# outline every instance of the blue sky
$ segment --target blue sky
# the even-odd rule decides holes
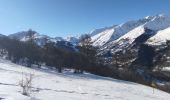
[[[149,15],[166,14],[170,15],[170,0],[0,0],[0,33],[7,35],[13,33],[20,31],[31,29],[36,30],[37,32],[55,37],[56,36],[61,36],[63,37],[73,35],[77,35],[89,32],[94,29],[112,25],[115,24],[120,24],[127,21],[142,18]]]

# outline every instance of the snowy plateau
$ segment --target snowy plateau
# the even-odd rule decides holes
[[[87,73],[76,75],[69,71],[68,70],[61,74],[58,73],[53,70],[47,69],[35,69],[37,68],[32,69],[22,66],[14,64],[9,61],[1,59],[0,60],[0,96],[1,100],[169,100],[170,96],[168,93],[155,89],[153,91],[153,88],[142,85],[136,83],[118,80],[105,77],[102,77],[94,75]],[[32,86],[32,91],[30,96],[26,96],[22,95],[21,91],[22,91],[21,87],[18,84],[21,79],[22,75],[22,74],[26,75],[30,74],[29,73],[35,74],[34,75]]]

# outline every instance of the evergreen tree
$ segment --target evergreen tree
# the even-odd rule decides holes
[[[82,68],[83,69],[90,70],[93,65],[95,65],[96,61],[96,48],[92,46],[91,37],[89,35],[85,34],[86,35],[82,35],[80,39],[80,45],[78,47],[79,51],[81,56],[80,56],[83,61],[84,62],[80,61],[83,63]]]

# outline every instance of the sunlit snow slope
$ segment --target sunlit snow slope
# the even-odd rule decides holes
[[[148,29],[154,31],[154,34],[159,34],[157,35],[151,39],[153,42],[148,41],[148,43],[152,44],[154,42],[153,46],[154,45],[157,45],[162,43],[159,42],[160,38],[155,38],[157,37],[161,37],[161,41],[165,41],[170,39],[170,31],[166,28],[170,27],[170,16],[168,15],[167,15],[159,14],[161,15],[149,16],[142,19],[131,21],[129,21],[123,24],[115,26],[108,28],[104,28],[95,30],[89,34],[93,34],[92,37],[92,41],[94,46],[99,46],[99,47],[112,44],[118,44],[119,41],[120,43],[123,39],[127,39],[130,41],[126,41],[130,44],[137,38],[141,35],[145,33],[146,35],[145,29]],[[157,32],[160,31],[162,32]],[[98,31],[99,30],[101,31]],[[163,30],[165,31],[162,31]]]
[[[54,71],[47,69],[43,69],[39,70],[35,69],[31,69],[21,66],[17,65],[5,60],[0,59],[0,98],[4,98],[1,100],[169,100],[170,96],[170,94],[163,92],[159,90],[155,90],[155,92],[153,95],[153,89],[149,87],[134,83],[113,79],[101,77],[93,75],[87,73],[82,75],[76,75],[69,71],[65,71],[64,73],[60,74]],[[33,87],[34,93],[33,91],[30,97],[23,96],[21,93],[21,89],[18,85],[18,82],[21,80],[22,72],[25,74],[31,73],[35,74],[33,80]]]

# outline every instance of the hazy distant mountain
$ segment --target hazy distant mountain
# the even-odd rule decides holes
[[[67,41],[73,44],[73,45],[77,45],[79,42],[79,37],[75,37],[72,36],[68,37],[64,40]]]
[[[0,37],[7,37],[5,35],[1,34],[0,33]]]
[[[74,43],[75,45],[76,41],[76,40],[77,39],[72,37],[71,39],[64,39],[61,37],[57,37],[53,38],[49,36],[45,35],[42,35],[34,31],[33,30],[34,34],[33,35],[35,43],[36,43],[40,46],[42,46],[46,43],[44,42],[52,42],[56,44],[56,48],[57,47],[69,50],[70,51],[74,51],[75,49]],[[21,32],[15,33],[8,36],[8,37],[12,39],[16,39],[20,41],[23,41],[24,42],[29,40],[29,31],[23,31]],[[75,39],[74,41],[73,39],[74,39]]]

